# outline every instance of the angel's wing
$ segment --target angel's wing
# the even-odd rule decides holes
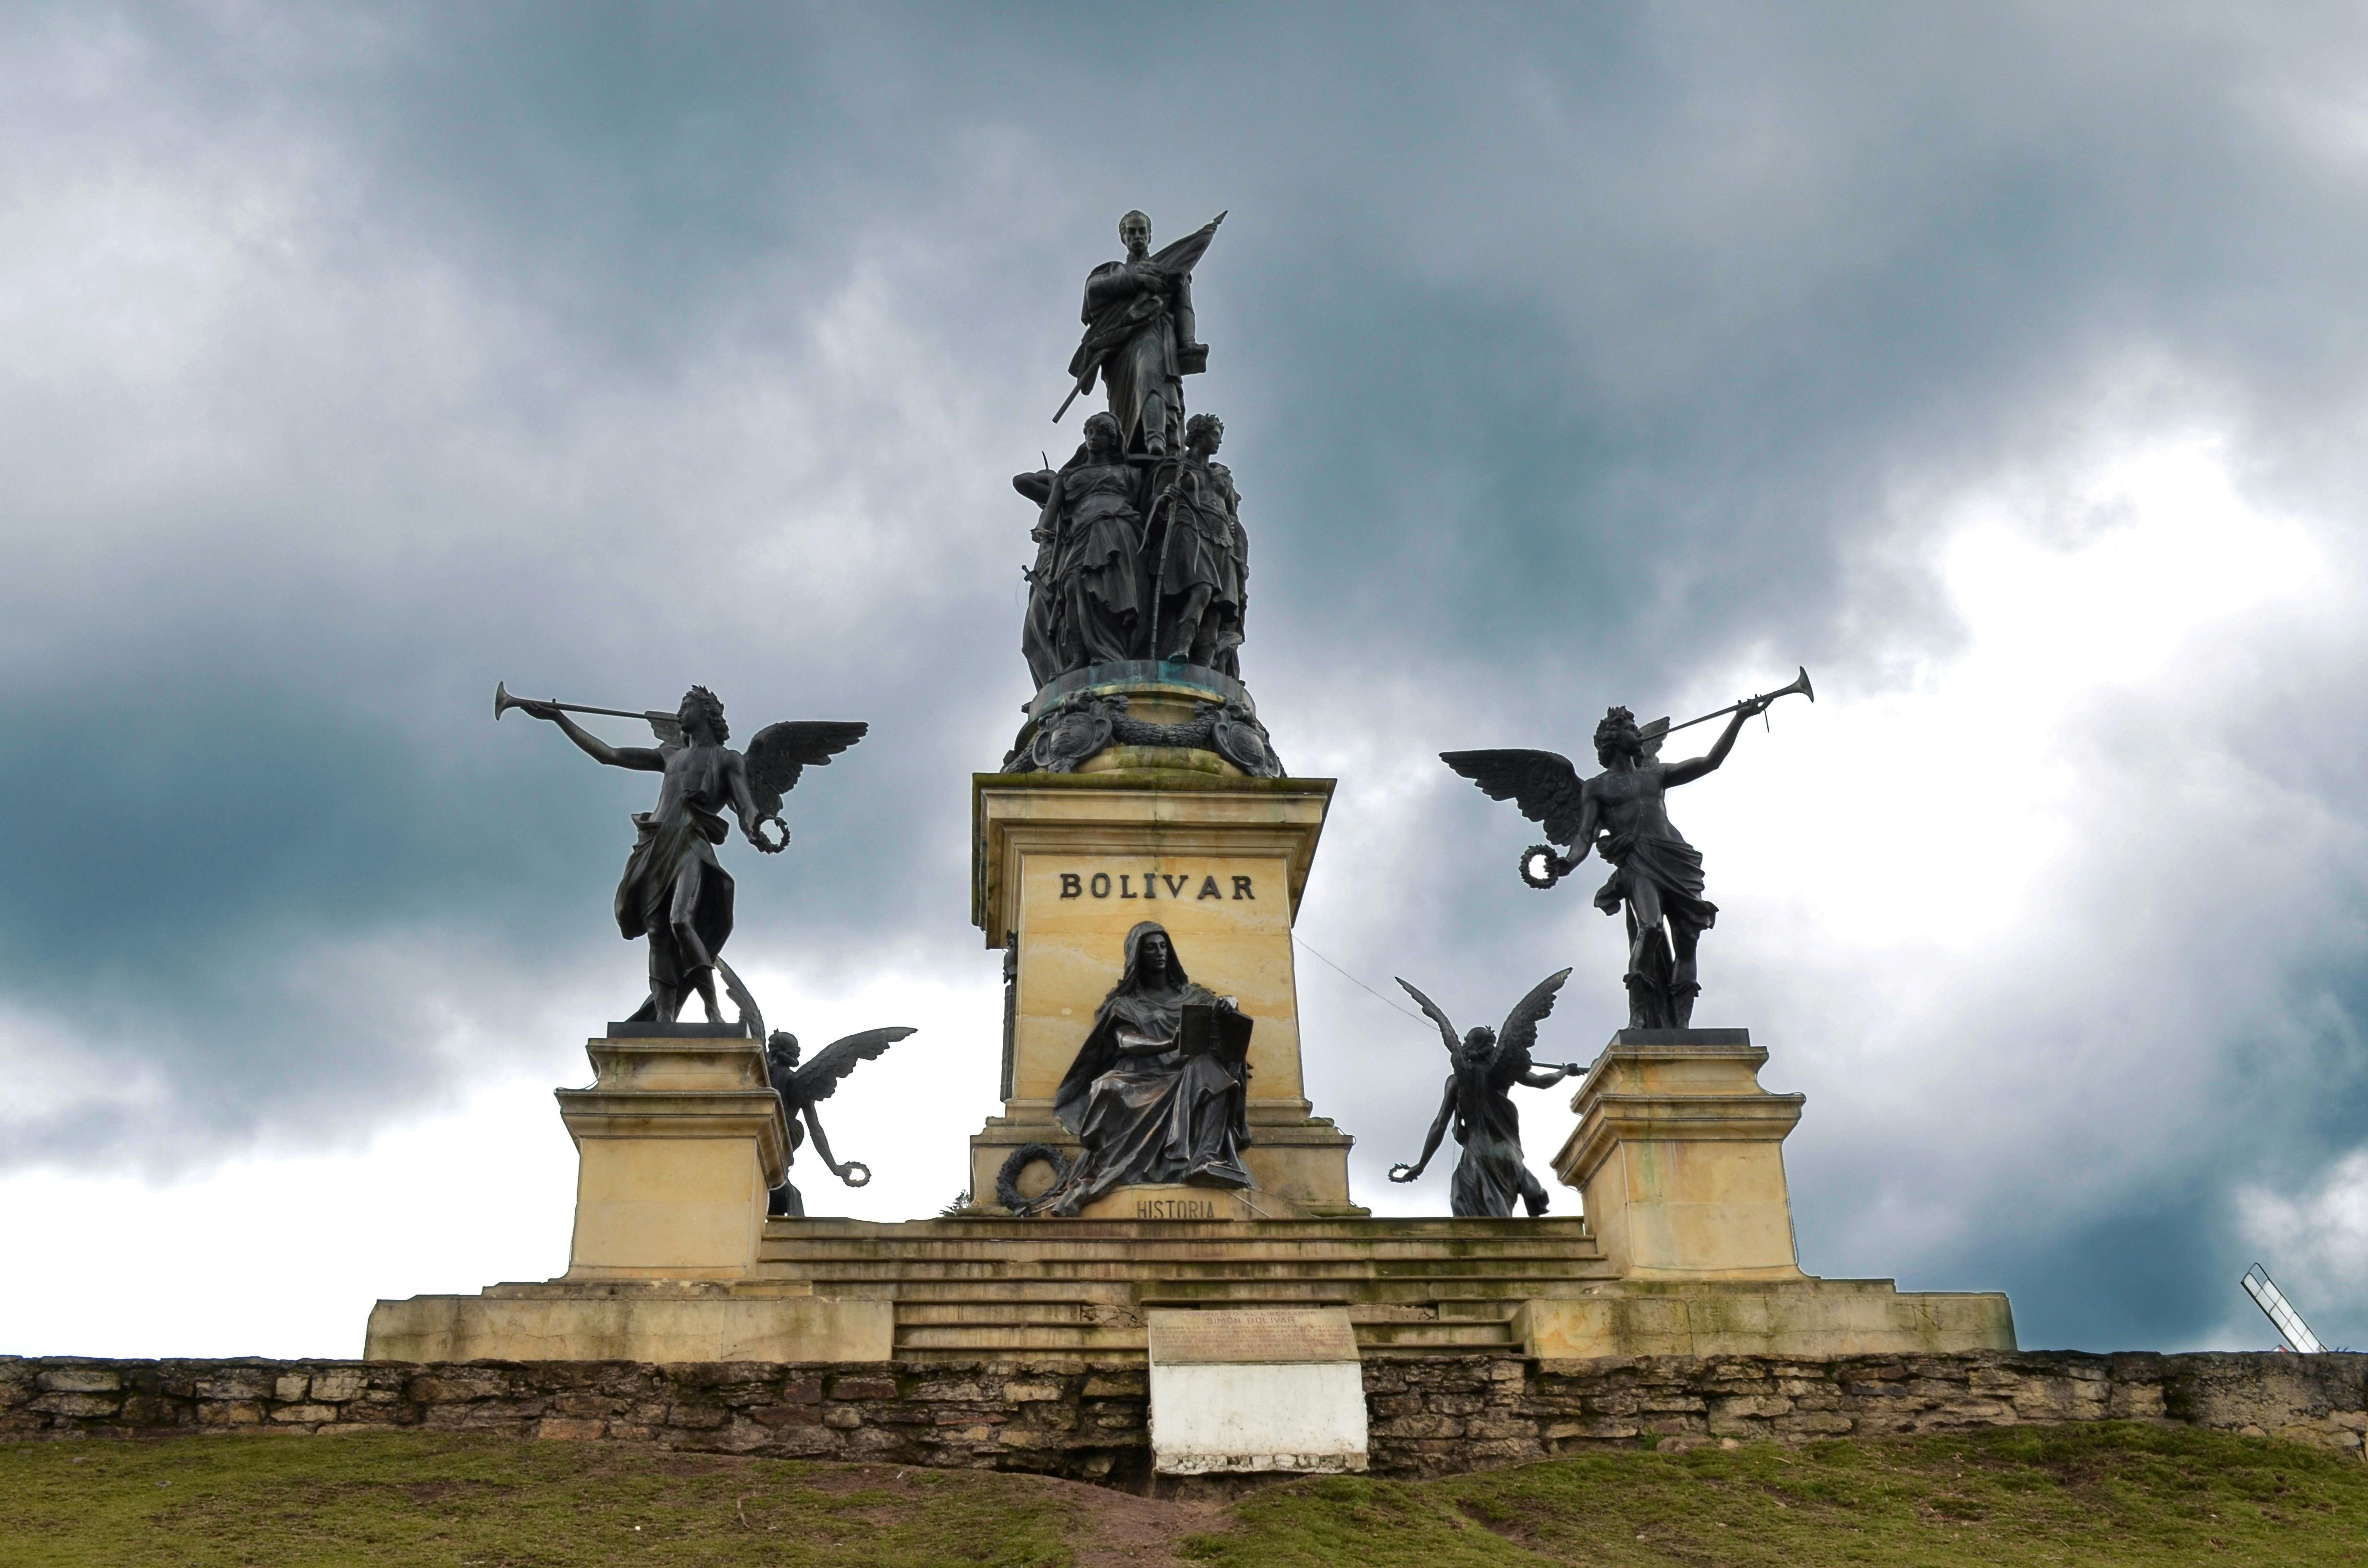
[[[683,733],[678,716],[675,713],[649,710],[642,715],[650,726],[661,750],[681,746],[683,743]]]
[[[812,1059],[797,1069],[794,1079],[797,1099],[809,1106],[832,1096],[838,1084],[860,1062],[878,1058],[894,1043],[917,1031],[912,1027],[895,1026],[870,1030],[842,1038],[819,1051]]]
[[[1420,991],[1402,977],[1397,982],[1417,1003],[1423,1011],[1440,1031],[1443,1042],[1452,1058],[1455,1057],[1459,1045],[1459,1038],[1453,1025],[1439,1007]]]
[[[1640,755],[1644,760],[1654,761],[1658,759],[1660,749],[1668,733],[1670,722],[1667,715],[1645,723],[1640,727],[1641,744]]]
[[[1572,971],[1568,967],[1543,979],[1513,1007],[1499,1032],[1497,1065],[1501,1069],[1510,1066],[1514,1074],[1529,1072],[1539,1023],[1552,1013],[1559,989]]]
[[[1557,754],[1529,750],[1488,750],[1442,753],[1440,757],[1453,771],[1471,779],[1494,800],[1512,800],[1525,816],[1543,824],[1551,841],[1566,846],[1574,841],[1579,829],[1581,783],[1569,759]]]
[[[868,722],[826,721],[774,723],[757,732],[744,753],[751,792],[759,819],[778,814],[784,796],[795,787],[805,765],[825,766],[831,757],[851,747],[868,733]]]

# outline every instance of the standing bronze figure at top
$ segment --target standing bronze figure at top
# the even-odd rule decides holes
[[[1086,280],[1082,315],[1086,331],[1068,368],[1075,386],[1053,416],[1056,424],[1076,395],[1091,391],[1098,371],[1108,389],[1109,407],[1126,449],[1157,456],[1178,447],[1185,413],[1181,377],[1205,371],[1209,349],[1197,341],[1190,275],[1225,214],[1154,254],[1149,251],[1150,219],[1140,210],[1130,210],[1118,222],[1125,258],[1096,267]]]
[[[1493,750],[1442,753],[1442,761],[1497,800],[1513,800],[1524,815],[1543,824],[1551,841],[1575,846],[1566,857],[1546,844],[1523,852],[1520,873],[1532,887],[1549,888],[1596,850],[1613,870],[1592,902],[1607,915],[1625,911],[1629,949],[1627,971],[1631,1028],[1687,1028],[1699,991],[1696,960],[1697,939],[1713,925],[1717,907],[1705,899],[1702,856],[1668,821],[1665,792],[1715,771],[1729,754],[1744,720],[1791,693],[1815,698],[1804,668],[1792,685],[1672,727],[1665,718],[1640,727],[1625,707],[1612,707],[1595,731],[1594,743],[1603,772],[1582,782],[1566,756],[1543,751]],[[1707,755],[1676,763],[1660,762],[1658,749],[1668,733],[1725,714],[1732,717]]]
[[[723,812],[735,813],[744,836],[761,852],[779,853],[790,839],[780,807],[807,765],[825,765],[869,732],[865,722],[823,722],[776,723],[757,732],[745,754],[730,748],[723,702],[703,686],[690,688],[674,713],[611,710],[513,698],[497,684],[495,718],[512,708],[556,724],[581,750],[605,765],[664,775],[655,809],[632,814],[637,835],[615,895],[614,911],[623,938],[648,938],[649,994],[629,1021],[676,1022],[686,999],[696,994],[711,1022],[721,1022],[714,979],[720,968],[749,1031],[762,1039],[761,1020],[753,1003],[719,955],[734,926],[735,883],[713,852],[729,835]],[[643,719],[659,743],[655,747],[614,746],[586,731],[566,715],[572,711]],[[778,841],[764,836],[767,821],[780,828]]]

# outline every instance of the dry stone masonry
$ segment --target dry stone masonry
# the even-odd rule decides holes
[[[1133,1486],[1150,1473],[1146,1376],[1139,1367],[1086,1369],[1004,1362],[841,1366],[564,1362],[446,1364],[0,1358],[0,1438],[154,1436],[226,1431],[325,1432],[376,1428],[636,1442],[679,1449],[1036,1472]],[[2121,1418],[2270,1437],[2362,1454],[2368,1426],[2368,1355],[1985,1353],[1793,1361],[1760,1358],[1640,1358],[1553,1363],[1494,1355],[1364,1362],[1372,1472],[1410,1478],[1490,1468],[1608,1447],[1872,1437]]]

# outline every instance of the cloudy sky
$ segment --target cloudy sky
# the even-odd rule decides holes
[[[1810,1096],[1788,1154],[1804,1267],[1924,1289],[2007,1289],[2026,1346],[2266,1346],[2237,1277],[2261,1260],[2329,1342],[2368,1343],[2368,21],[2351,6],[117,6],[83,1],[0,13],[0,790],[13,824],[0,858],[0,1352],[354,1354],[371,1299],[550,1276],[564,1267],[574,1160],[548,1091],[586,1078],[581,1041],[640,999],[641,964],[607,907],[645,782],[597,768],[540,725],[489,718],[493,685],[628,709],[714,686],[743,734],[777,717],[867,717],[873,737],[796,792],[791,854],[724,853],[743,889],[733,956],[775,1018],[812,1040],[884,1022],[922,1028],[833,1103],[833,1142],[881,1176],[814,1208],[902,1219],[951,1199],[996,1088],[1000,965],[967,922],[968,777],[1001,756],[1030,689],[1017,643],[1030,513],[1008,479],[1076,437],[1053,425],[1082,278],[1138,205],[1164,240],[1231,210],[1195,289],[1212,367],[1188,395],[1223,416],[1258,562],[1246,674],[1291,769],[1341,781],[1299,936],[1367,986],[1411,977],[1465,1023],[1499,1013],[1547,970],[1578,966],[1545,1048],[1583,1061],[1623,1018],[1618,933],[1577,882],[1540,895],[1513,875],[1533,829],[1440,767],[1440,748],[1529,744],[1577,753],[1607,703],[1684,717],[1812,670],[1817,703],[1788,701],[1674,805],[1721,905],[1698,1022],[1753,1028],[1770,1087]],[[1444,1212],[1447,1183],[1382,1180],[1417,1148],[1440,1074],[1435,1036],[1303,952],[1310,1094],[1358,1139],[1358,1195],[1383,1212]],[[1540,1168],[1569,1129],[1560,1096],[1523,1103]]]

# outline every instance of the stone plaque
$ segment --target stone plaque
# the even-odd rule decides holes
[[[1360,1358],[1351,1324],[1345,1308],[1278,1309],[1155,1311],[1149,1314],[1149,1355],[1152,1364],[1266,1364],[1355,1362]]]

